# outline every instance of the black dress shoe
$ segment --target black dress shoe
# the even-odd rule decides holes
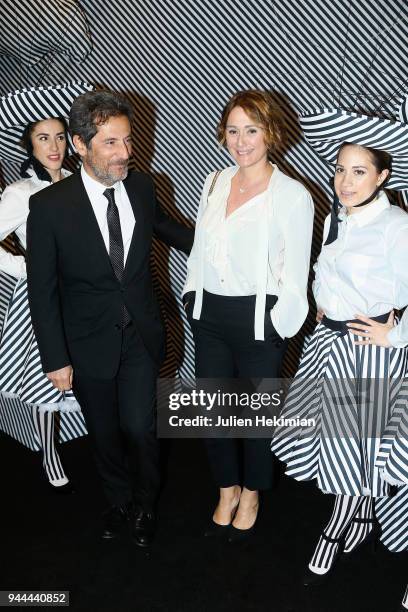
[[[48,485],[49,491],[56,495],[70,495],[76,493],[76,489],[71,481],[61,486],[56,486],[52,485],[52,483],[48,481]]]
[[[132,504],[127,504],[122,506],[112,506],[103,514],[104,521],[101,535],[103,539],[113,539],[120,533],[130,520],[132,516]]]
[[[150,511],[145,511],[138,507],[135,511],[133,518],[133,523],[132,538],[135,544],[143,548],[149,547],[152,543],[154,537],[156,525],[156,521],[154,513]]]

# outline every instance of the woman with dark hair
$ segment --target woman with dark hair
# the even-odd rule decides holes
[[[187,264],[188,272],[183,294],[188,318],[192,328],[195,343],[196,375],[197,379],[252,379],[275,378],[279,376],[288,338],[296,334],[304,322],[308,309],[306,289],[308,274],[314,210],[311,196],[301,183],[285,175],[269,158],[284,141],[285,131],[280,111],[269,92],[256,90],[237,92],[229,101],[223,110],[217,133],[219,143],[227,148],[236,165],[209,175],[205,182],[198,213],[194,245]],[[267,439],[249,439],[213,438],[206,441],[209,460],[219,491],[219,500],[206,535],[226,534],[231,542],[247,536],[252,532],[257,517],[259,502],[258,490],[270,489],[273,478],[273,465]]]
[[[69,398],[57,393],[43,373],[38,357],[38,350],[29,315],[26,276],[25,257],[12,254],[0,249],[0,271],[18,279],[3,328],[0,345],[0,392],[6,397],[17,397],[31,407],[35,430],[43,452],[43,466],[52,491],[59,493],[71,493],[73,489],[62,467],[61,462],[55,447],[54,434],[54,414],[57,409],[78,411],[79,407],[72,395],[72,401],[61,401]],[[21,173],[22,179],[10,185],[4,190],[0,203],[0,241],[14,232],[23,250],[26,250],[26,224],[29,211],[29,202],[30,196],[69,175],[62,167],[67,151],[67,121],[59,116],[29,123],[24,129],[22,143],[27,153],[27,159],[21,164]],[[24,330],[24,338],[16,336]]]
[[[313,290],[318,310],[318,324],[306,348],[280,417],[314,420],[314,426],[280,427],[275,433],[271,449],[286,465],[286,473],[298,480],[315,480],[322,492],[336,495],[333,514],[321,534],[303,582],[305,586],[320,584],[327,579],[341,552],[348,554],[365,540],[378,534],[379,527],[375,519],[378,502],[390,495],[395,480],[386,474],[392,448],[392,432],[397,428],[401,405],[406,407],[407,393],[405,380],[408,362],[408,312],[398,322],[393,309],[403,309],[408,303],[408,215],[402,209],[391,205],[383,189],[391,174],[391,157],[390,152],[345,141],[338,150],[334,179],[335,195],[332,212],[325,220],[322,250],[316,264]],[[320,129],[320,145],[324,140],[325,125],[321,126],[313,116],[316,133]],[[403,481],[408,482],[408,465],[402,465]],[[401,185],[403,181],[395,175],[394,180]],[[366,118],[369,124],[378,118]],[[358,116],[360,130],[363,118]],[[400,536],[406,540],[406,532]]]

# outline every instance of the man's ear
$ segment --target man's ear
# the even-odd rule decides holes
[[[73,135],[72,140],[75,148],[78,153],[81,157],[85,157],[87,150],[87,148],[80,135]]]

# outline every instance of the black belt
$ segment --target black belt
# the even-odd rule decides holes
[[[364,325],[364,322],[358,319],[342,321],[334,320],[329,318],[324,315],[321,322],[325,326],[333,331],[340,332],[341,335],[344,335],[348,333],[349,329],[347,326],[348,323],[359,323]],[[385,314],[373,317],[369,317],[374,321],[382,323],[386,323],[388,319],[390,313],[385,313]]]

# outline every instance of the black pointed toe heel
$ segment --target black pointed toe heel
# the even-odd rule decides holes
[[[259,514],[259,502],[258,505],[257,514],[253,524],[250,528],[246,529],[239,529],[235,527],[231,524],[228,536],[228,542],[231,544],[242,542],[252,537],[256,529],[256,526]]]
[[[204,537],[209,538],[221,538],[226,537],[232,524],[223,525],[216,523],[212,520],[211,521],[204,532]]]

